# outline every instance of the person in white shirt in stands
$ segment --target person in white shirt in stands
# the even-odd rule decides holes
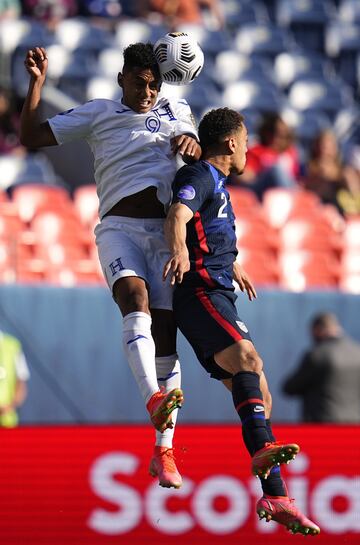
[[[182,480],[174,461],[172,442],[177,409],[182,404],[183,394],[180,388],[180,367],[176,351],[176,327],[172,312],[172,286],[162,281],[162,268],[169,255],[163,231],[166,208],[171,198],[171,184],[177,168],[176,155],[180,155],[186,163],[200,158],[201,151],[190,108],[185,100],[159,98],[161,78],[151,44],[136,43],[125,48],[123,72],[118,74],[118,82],[123,92],[122,101],[96,99],[40,123],[38,110],[48,65],[46,50],[42,47],[35,47],[27,52],[24,65],[30,76],[28,93],[22,110],[20,135],[22,144],[34,148],[56,145],[78,139],[86,139],[94,155],[95,177],[99,199],[99,213],[100,221],[95,230],[100,262],[113,297],[123,315],[123,348],[157,432],[154,452],[150,464],[150,474],[158,477],[160,486],[180,488]]]

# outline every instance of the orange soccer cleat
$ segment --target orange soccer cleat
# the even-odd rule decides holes
[[[277,442],[269,442],[271,443],[266,443],[264,447],[256,452],[255,453],[252,459],[252,471],[254,475],[266,479],[270,473],[271,470],[274,466],[289,462],[294,459],[300,450],[300,447],[296,444],[289,444]]]
[[[294,500],[287,497],[273,497],[265,495],[257,502],[256,510],[260,519],[264,518],[268,521],[273,520],[285,526],[292,534],[299,533],[305,535],[318,535],[320,532],[320,528],[299,511],[299,510],[295,505]]]
[[[155,446],[153,456],[150,462],[149,473],[154,477],[158,477],[160,486],[168,488],[172,487],[177,489],[181,487],[182,483],[182,478],[176,467],[173,448]]]
[[[183,394],[182,389],[176,388],[167,393],[160,391],[153,394],[147,404],[147,409],[150,415],[151,420],[155,428],[160,432],[164,432],[166,428],[172,428],[173,424],[171,414],[176,408],[181,408],[183,400]]]

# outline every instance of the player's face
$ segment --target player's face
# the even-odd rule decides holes
[[[146,113],[152,109],[156,102],[161,84],[150,69],[134,68],[133,69],[124,71],[124,73],[118,75],[118,81],[123,90],[123,103],[137,113]]]
[[[235,134],[234,141],[235,147],[234,152],[232,158],[231,172],[232,172],[238,175],[242,174],[245,168],[246,161],[247,145],[248,135],[246,127],[242,125]]]

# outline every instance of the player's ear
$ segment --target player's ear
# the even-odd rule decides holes
[[[123,74],[120,72],[119,71],[117,79],[118,84],[122,89],[123,87]]]
[[[234,137],[230,136],[226,141],[228,148],[228,150],[232,153],[234,153],[236,149],[236,139]]]

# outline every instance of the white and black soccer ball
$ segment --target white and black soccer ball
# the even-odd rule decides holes
[[[185,85],[191,83],[200,73],[204,64],[204,54],[197,41],[188,34],[184,32],[171,32],[156,41],[154,45],[154,51],[159,67],[161,76],[164,82],[171,85]]]

